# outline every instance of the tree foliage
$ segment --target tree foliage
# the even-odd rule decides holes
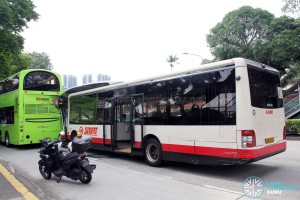
[[[179,59],[180,58],[175,55],[173,56],[174,55],[170,55],[166,58],[166,62],[168,62],[169,63],[171,67],[171,72],[174,66],[174,63],[179,64],[179,62],[177,62]]]
[[[35,7],[31,0],[1,0],[0,3],[0,78],[3,78],[9,75],[15,70],[11,68],[12,64],[18,65],[19,69],[23,67],[19,65],[23,62],[17,62],[22,60],[22,55],[20,55],[23,48],[24,39],[20,34],[27,25],[29,21],[38,19],[38,14],[34,10]]]
[[[223,20],[210,30],[210,34],[207,35],[207,41],[211,49],[212,53],[216,58],[218,60],[220,60],[234,57],[238,55],[244,55],[244,57],[249,57],[253,54],[254,48],[252,48],[257,39],[262,39],[266,38],[268,27],[272,20],[273,20],[274,16],[266,11],[259,9],[254,9],[249,6],[244,6],[237,10],[231,12],[226,15]]]
[[[282,11],[286,14],[294,14],[298,16],[299,18],[300,14],[300,1],[298,0],[283,0],[284,4],[285,3],[283,7],[282,6]]]
[[[50,58],[47,54],[43,52],[41,53],[34,52],[32,53],[26,54],[30,57],[31,61],[28,66],[28,68],[35,69],[43,69],[52,70],[53,68],[53,66],[51,62]]]
[[[277,18],[267,11],[260,9],[255,9],[248,6],[244,6],[227,14],[222,21],[212,28],[207,36],[207,41],[216,60],[221,60],[236,57],[242,57],[255,60],[272,66],[284,73],[286,68],[288,68],[294,65],[300,61],[300,44],[299,40],[300,30],[300,23],[299,19],[295,19],[285,16]]]

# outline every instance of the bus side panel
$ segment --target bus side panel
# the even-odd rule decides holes
[[[83,125],[69,124],[68,127],[68,138],[70,138],[71,134],[74,132],[83,134],[91,137],[92,138],[92,142],[96,144],[104,144],[103,131],[103,125],[88,125],[90,124]],[[106,125],[105,128],[105,144],[110,145],[111,143],[111,127],[110,125]]]
[[[15,144],[16,143],[17,131],[17,125],[18,127],[17,120],[17,114],[16,116],[17,109],[15,103],[16,105],[16,99],[18,95],[18,91],[20,90],[16,90],[5,94],[1,95],[1,100],[0,98],[1,103],[1,107],[0,108],[3,108],[0,121],[1,123],[1,127],[0,125],[2,136],[3,141],[4,141],[5,135],[7,132],[9,135],[9,139],[11,144]],[[9,111],[7,110],[8,108],[9,110]]]
[[[251,116],[253,111],[251,106],[249,84],[248,75],[246,65],[244,66],[237,66],[236,69],[236,77],[240,76],[240,80],[236,81],[236,121],[237,129],[238,131],[245,130],[251,130],[252,125],[251,123],[251,119],[249,119],[249,116]],[[237,133],[237,139],[238,147],[241,148],[241,135]]]
[[[231,128],[224,128],[223,132],[224,136],[226,130],[226,138],[234,142],[220,142],[220,130],[219,126],[153,126],[145,125],[144,128],[144,137],[150,134],[155,135],[160,141],[162,145],[164,151],[168,151],[172,152],[192,154],[196,154],[196,148],[208,147],[211,148],[215,147],[218,148],[233,148],[234,151],[236,151],[236,130],[235,126],[231,126]],[[202,154],[199,150],[197,153]],[[168,141],[166,138],[169,138],[169,144]]]

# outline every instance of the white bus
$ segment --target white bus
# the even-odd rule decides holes
[[[234,164],[243,164],[259,160],[285,151],[286,145],[285,123],[282,92],[279,74],[277,70],[266,65],[242,58],[236,58],[228,60],[207,64],[194,69],[131,82],[113,84],[70,94],[68,98],[67,137],[71,138],[79,132],[92,137],[92,148],[101,150],[105,150],[133,155],[143,155],[147,163],[151,166],[159,166],[164,161],[176,161],[197,164],[219,165]]]

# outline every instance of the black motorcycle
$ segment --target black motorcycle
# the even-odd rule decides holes
[[[38,161],[39,166],[39,170],[42,176],[46,179],[50,179],[53,174],[58,177],[57,184],[61,181],[62,176],[65,176],[73,180],[79,180],[83,183],[88,184],[92,179],[92,174],[97,165],[91,165],[86,155],[86,151],[90,148],[91,140],[89,137],[84,136],[80,137],[75,137],[72,142],[72,152],[66,148],[67,143],[60,141],[50,141],[49,138],[46,138],[41,141],[42,147],[40,151],[39,150],[41,160]],[[61,149],[61,146],[66,147]]]

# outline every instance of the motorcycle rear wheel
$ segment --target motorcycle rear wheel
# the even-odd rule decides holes
[[[39,164],[39,169],[40,173],[44,178],[49,180],[50,179],[52,175],[50,171],[48,170],[47,169],[45,165],[43,164]]]
[[[92,180],[92,174],[83,169],[81,172],[80,179],[79,179],[82,183],[87,184]]]

